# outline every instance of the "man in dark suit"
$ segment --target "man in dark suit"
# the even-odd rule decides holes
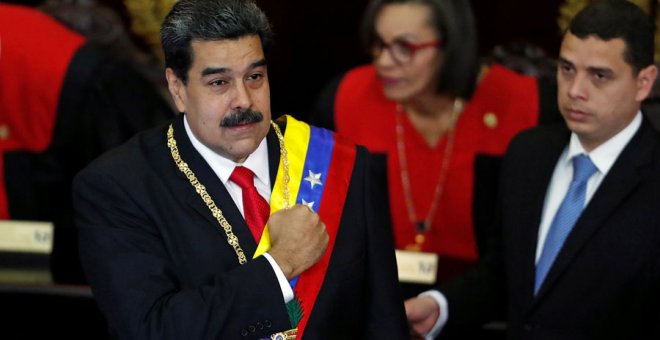
[[[657,75],[657,69],[653,64],[654,42],[653,22],[645,13],[629,2],[604,0],[589,6],[575,17],[562,41],[557,74],[559,107],[566,124],[539,127],[520,134],[512,142],[504,160],[500,188],[499,219],[502,235],[494,239],[476,270],[438,291],[406,301],[408,320],[418,333],[432,336],[444,322],[439,316],[448,317],[443,336],[493,318],[506,316],[509,339],[657,339],[660,335],[660,204],[660,137],[640,112],[640,103],[646,98]]]
[[[169,89],[181,115],[169,125],[146,132],[88,166],[75,178],[74,193],[82,264],[93,291],[115,337],[130,339],[264,339],[404,338],[408,335],[402,301],[398,291],[391,232],[380,211],[388,206],[382,198],[383,183],[370,170],[374,161],[363,148],[357,148],[328,133],[290,118],[271,123],[269,87],[265,53],[272,35],[266,17],[251,0],[184,0],[177,2],[163,24],[161,32],[166,59]],[[322,196],[304,196],[321,189]]]

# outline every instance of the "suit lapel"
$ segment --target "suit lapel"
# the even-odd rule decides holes
[[[271,186],[271,192],[275,182],[279,164],[280,158],[280,147],[278,138],[272,126],[266,137],[267,139],[269,171]],[[280,123],[279,119],[277,123],[283,135],[285,132],[285,125]]]
[[[639,185],[648,174],[649,165],[652,159],[651,155],[656,144],[655,135],[651,130],[651,128],[645,120],[639,130],[624,149],[606,176],[576,223],[572,231],[567,238],[563,246],[538,293],[537,300],[543,296],[557,281],[561,275],[570,265],[585,245],[618,207]]]
[[[523,202],[527,208],[521,210],[520,228],[519,233],[521,237],[519,244],[523,260],[524,270],[516,270],[522,277],[517,281],[522,283],[520,288],[525,299],[529,299],[525,305],[530,305],[533,298],[533,289],[535,277],[535,262],[538,234],[546,193],[558,159],[568,143],[570,133],[562,123],[558,130],[550,130],[542,138],[544,142],[541,149],[534,153],[540,156],[528,159],[529,163],[527,167]]]
[[[185,129],[183,122],[183,114],[173,123],[174,129],[174,135],[182,160],[186,162],[196,176],[200,183],[204,185],[208,193],[231,226],[233,232],[237,237],[246,257],[250,260],[256,249],[256,243],[248,228],[244,219],[224,185],[206,162],[194,148],[187,135]],[[220,233],[223,240],[227,239],[225,231],[211,212],[209,208],[204,202],[184,174],[177,170],[177,173],[185,183],[186,201],[195,211],[209,223],[209,227],[215,228]],[[226,246],[234,252],[233,248],[225,241],[222,246]]]

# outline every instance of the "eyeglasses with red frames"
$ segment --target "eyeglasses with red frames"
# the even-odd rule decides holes
[[[397,64],[404,64],[410,62],[418,51],[430,47],[438,47],[442,45],[442,40],[438,39],[430,41],[418,43],[415,43],[401,39],[397,39],[390,43],[386,43],[380,39],[377,39],[372,48],[372,54],[374,58],[378,57],[385,48],[389,51],[390,55]]]

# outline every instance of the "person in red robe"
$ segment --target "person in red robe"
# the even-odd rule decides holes
[[[105,48],[90,42],[85,36],[73,31],[51,17],[31,7],[0,3],[0,219],[47,221],[54,223],[55,231],[51,268],[54,280],[59,282],[74,283],[85,283],[77,256],[77,245],[71,198],[71,182],[74,175],[94,158],[131,137],[135,133],[172,117],[175,113],[153,84],[140,74],[131,62],[117,57]]]

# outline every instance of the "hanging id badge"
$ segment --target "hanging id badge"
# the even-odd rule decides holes
[[[397,249],[395,252],[398,270],[398,277],[400,282],[423,284],[435,284],[437,275],[438,255],[434,253],[404,250]]]

